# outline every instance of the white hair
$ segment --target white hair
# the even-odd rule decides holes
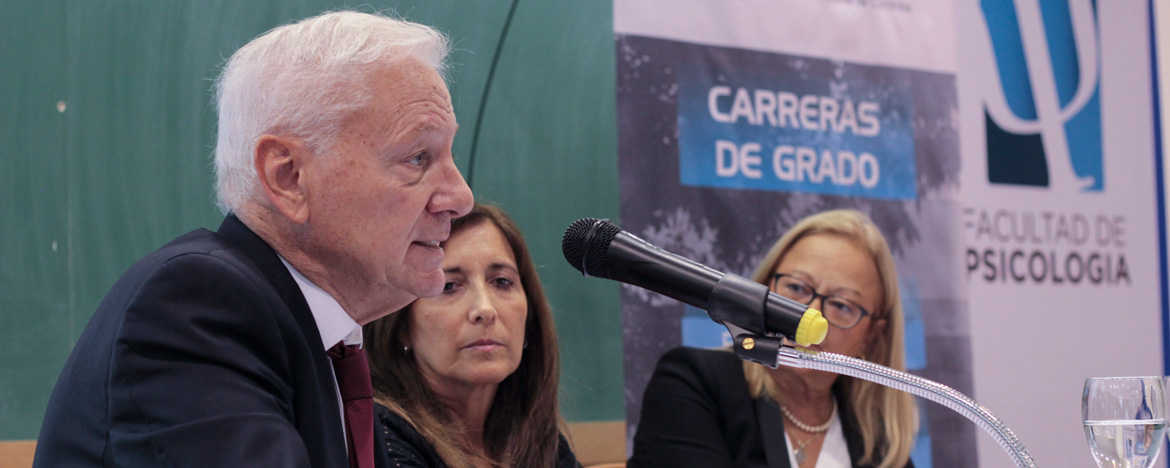
[[[216,83],[216,99],[218,111],[218,138],[215,151],[216,186],[219,208],[226,214],[240,209],[255,194],[258,183],[253,164],[253,149],[258,138],[265,134],[289,135],[300,139],[316,154],[328,153],[333,147],[346,119],[369,105],[375,81],[370,75],[403,58],[414,57],[444,76],[450,46],[448,38],[433,28],[377,13],[371,14],[338,10],[273,29],[246,44],[230,57]]]

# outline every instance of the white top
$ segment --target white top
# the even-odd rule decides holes
[[[282,257],[279,258],[293,277],[302,293],[308,305],[316,323],[325,351],[340,342],[346,345],[363,345],[362,327],[346,313],[335,298],[303,276]],[[344,437],[344,409],[334,373],[330,372],[339,405],[338,412]],[[332,371],[332,360],[330,366]]]
[[[851,460],[840,419],[837,413],[834,413],[830,426],[826,433],[825,438],[817,458],[817,462],[814,468],[839,468],[852,466]],[[789,457],[790,466],[794,468],[800,467],[795,458],[794,445],[786,430],[785,435],[785,441]]]

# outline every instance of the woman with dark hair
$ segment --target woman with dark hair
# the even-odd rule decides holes
[[[827,372],[781,366],[775,369],[738,359],[726,350],[674,349],[662,356],[646,391],[629,467],[716,468],[722,467],[861,468],[913,467],[910,457],[917,421],[913,399],[906,393],[863,380]],[[833,210],[803,218],[775,243],[751,278],[770,287],[773,292],[821,310],[830,326],[824,342],[809,349],[852,356],[904,371],[903,315],[893,257],[882,234],[867,215],[855,210]]]
[[[559,372],[557,341],[551,313],[522,235],[506,214],[498,208],[477,203],[469,215],[453,220],[450,237],[442,245],[445,255],[441,265],[447,279],[441,296],[422,298],[401,310],[366,326],[364,331],[380,425],[391,461],[403,467],[546,467],[580,467],[562,434],[557,395]]]

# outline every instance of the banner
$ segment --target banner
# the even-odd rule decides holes
[[[895,255],[906,316],[906,344],[910,371],[958,389],[989,408],[1014,430],[1042,466],[1092,466],[1080,422],[1081,385],[1087,376],[1161,374],[1162,352],[1158,222],[1155,139],[1148,3],[1120,2],[1005,0],[942,2],[915,0],[683,0],[677,1],[615,0],[621,227],[660,247],[730,273],[748,276],[770,246],[800,217],[844,206],[868,213],[883,231]],[[730,344],[728,333],[704,312],[635,287],[622,286],[626,403],[630,440],[637,429],[643,391],[660,354],[675,346],[720,347]],[[972,423],[946,408],[920,403],[920,433],[912,456],[916,467],[1010,466],[1007,455]]]
[[[714,2],[696,1],[670,2],[670,15],[660,14],[661,2],[623,1],[615,2],[621,215],[622,227],[658,246],[726,272],[748,276],[769,248],[799,218],[829,209],[847,207],[867,212],[883,231],[896,257],[906,317],[908,365],[914,373],[972,392],[970,344],[965,307],[958,194],[960,162],[952,13],[947,2],[920,9],[907,9],[902,1],[864,6],[837,1]],[[660,354],[674,346],[723,347],[731,337],[701,311],[635,287],[622,287],[627,418],[631,435],[637,430],[642,393]],[[914,458],[915,466],[975,467],[975,427],[947,409],[923,405]]]
[[[978,20],[956,23],[959,36],[959,91],[961,115],[964,268],[970,305],[975,397],[1009,425],[1042,466],[1093,466],[1080,420],[1082,389],[1086,376],[1162,375],[1161,290],[1167,286],[1159,271],[1158,206],[1154,103],[1149,2],[985,0],[960,2],[956,16]],[[979,438],[979,452],[985,466],[1007,466],[990,438]]]

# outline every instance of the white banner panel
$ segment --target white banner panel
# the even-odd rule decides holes
[[[958,74],[962,137],[965,258],[969,295],[976,398],[1011,426],[1041,466],[1094,467],[1081,424],[1081,392],[1086,376],[1161,375],[1162,353],[1159,253],[1149,12],[1147,2],[1118,2],[960,1],[956,16],[977,20],[957,22],[960,61]],[[1010,466],[990,438],[979,439],[981,466]]]
[[[953,2],[932,0],[746,0],[724,1],[694,0],[617,0],[614,4],[614,26],[616,34],[642,36],[700,44],[741,48],[902,68],[951,73],[956,69],[955,52],[949,45],[955,42]]]

